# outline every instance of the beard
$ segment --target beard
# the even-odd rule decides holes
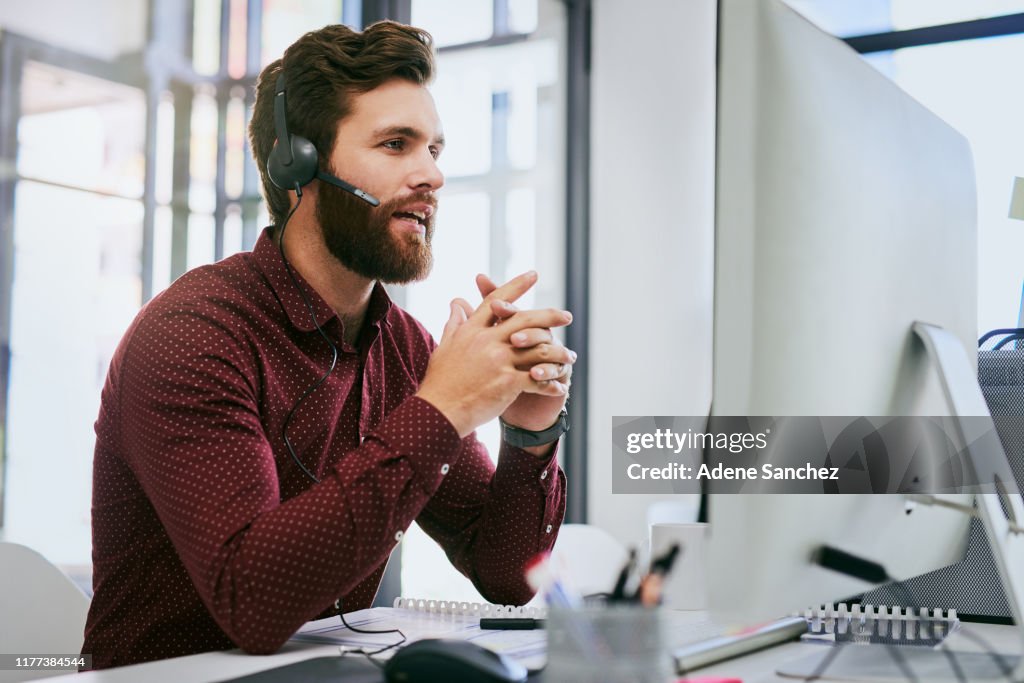
[[[344,266],[358,275],[390,284],[403,284],[424,279],[430,272],[432,265],[431,243],[434,226],[434,214],[424,220],[425,234],[392,232],[390,222],[395,212],[414,203],[424,203],[436,207],[436,198],[429,192],[416,193],[384,202],[375,207],[346,191],[324,182],[319,182],[316,214],[327,250]]]

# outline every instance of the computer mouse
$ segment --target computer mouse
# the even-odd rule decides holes
[[[509,658],[468,641],[452,639],[424,639],[413,643],[399,650],[384,666],[387,683],[524,683],[529,673],[523,665]]]

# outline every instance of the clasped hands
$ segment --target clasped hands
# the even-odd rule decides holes
[[[484,301],[474,309],[465,299],[455,299],[440,341],[429,362],[426,374],[417,395],[431,403],[447,417],[462,437],[499,415],[508,423],[529,430],[544,430],[555,422],[566,401],[575,354],[555,339],[551,329],[571,324],[572,316],[568,311],[556,309],[520,310],[513,304],[537,282],[537,274],[531,270],[498,287],[485,275],[477,276],[477,284]]]

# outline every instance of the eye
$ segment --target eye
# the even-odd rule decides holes
[[[439,158],[441,152],[440,148],[432,145],[429,149],[431,155],[435,160]]]
[[[402,151],[405,146],[405,141],[402,138],[385,141],[382,145],[387,148],[394,151]]]

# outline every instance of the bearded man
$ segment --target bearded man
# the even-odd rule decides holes
[[[263,71],[259,83],[249,135],[272,220],[251,251],[190,271],[145,306],[128,330],[111,363],[96,429],[93,493],[94,594],[83,647],[96,669],[238,646],[250,653],[273,653],[306,621],[370,606],[391,552],[414,520],[434,539],[487,600],[520,605],[533,597],[522,568],[533,555],[551,549],[564,513],[565,480],[555,458],[555,444],[566,426],[564,407],[574,354],[555,340],[550,329],[572,321],[566,310],[518,310],[513,304],[537,279],[531,271],[499,287],[482,275],[476,283],[485,299],[476,309],[456,298],[439,344],[415,319],[390,301],[381,283],[404,283],[423,278],[429,272],[444,136],[428,86],[434,69],[431,37],[420,29],[384,21],[359,33],[338,24],[305,35]],[[500,415],[504,436],[496,468],[474,435],[475,428]]]

